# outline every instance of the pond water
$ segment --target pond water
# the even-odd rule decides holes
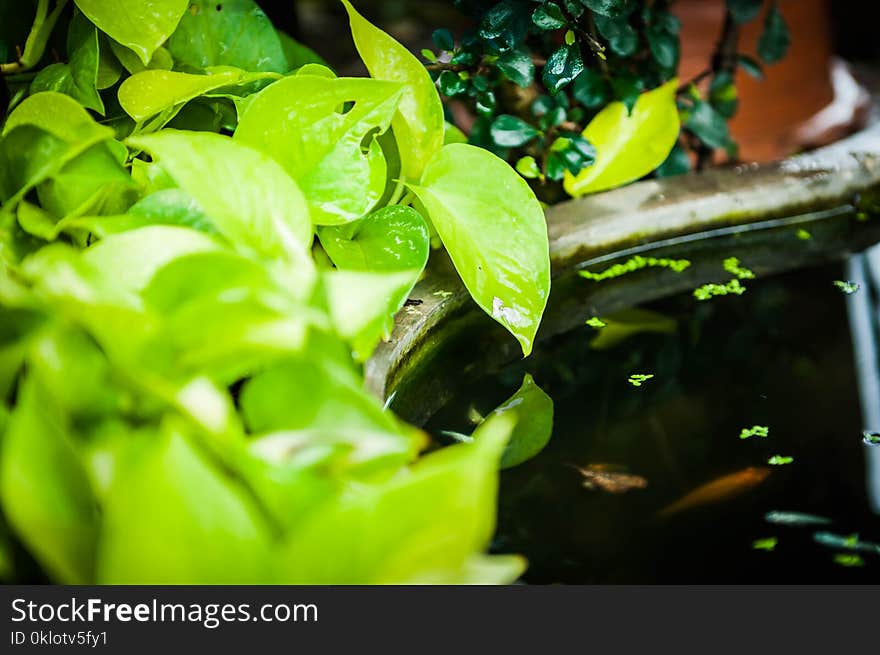
[[[689,293],[642,306],[676,321],[663,332],[637,334],[611,348],[597,351],[589,344],[599,332],[587,326],[543,343],[532,356],[460,392],[426,426],[434,435],[445,429],[470,434],[476,414],[488,413],[517,389],[528,372],[556,403],[553,436],[544,451],[534,459],[502,473],[497,534],[491,550],[524,554],[529,561],[525,583],[880,583],[880,552],[856,551],[819,544],[814,534],[824,532],[846,537],[857,533],[861,542],[880,543],[880,517],[871,511],[866,489],[865,445],[845,295],[832,281],[845,279],[842,265],[829,265],[759,280],[746,280],[747,293],[699,302]],[[798,512],[830,519],[828,525],[784,525],[767,522],[765,515],[772,511]],[[587,468],[632,489],[617,494],[598,485],[588,488],[575,466]],[[768,435],[740,439],[741,430],[755,426],[768,427]],[[627,380],[633,373],[654,375],[637,388]],[[774,454],[794,458],[789,464],[768,465]],[[693,492],[685,507],[664,510]]]

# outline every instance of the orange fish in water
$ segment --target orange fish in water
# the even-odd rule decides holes
[[[643,477],[636,475],[612,471],[610,466],[603,464],[591,464],[585,467],[569,465],[580,473],[583,479],[583,487],[592,490],[600,490],[610,493],[618,494],[626,492],[632,489],[642,489],[647,487],[648,481]]]
[[[657,514],[658,518],[665,518],[683,511],[707,504],[724,501],[739,495],[755,487],[764,481],[770,473],[769,469],[761,467],[750,467],[718,478],[698,487],[662,510]]]

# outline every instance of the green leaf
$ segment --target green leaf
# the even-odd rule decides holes
[[[564,190],[575,197],[620,186],[648,174],[664,161],[675,144],[678,137],[680,124],[675,98],[678,81],[673,79],[657,89],[641,94],[630,115],[622,102],[609,103],[587,126],[582,135],[595,147],[596,153],[595,163],[582,171],[576,176],[565,173]]]
[[[355,45],[372,77],[382,80],[396,81],[405,85],[398,111],[393,123],[393,128],[399,147],[404,176],[411,180],[418,180],[428,162],[443,145],[444,123],[442,103],[428,72],[415,56],[390,36],[364,19],[347,0],[342,0],[348,13]]]
[[[16,533],[50,575],[60,582],[68,584],[87,584],[93,581],[95,543],[98,535],[98,516],[96,502],[85,470],[68,431],[65,417],[36,378],[30,376],[19,389],[17,405],[10,416],[2,442],[2,456],[0,460],[0,496],[5,516]]]
[[[527,88],[532,84],[534,76],[535,70],[534,64],[529,54],[519,50],[512,50],[500,56],[496,62],[497,68],[510,80],[522,88]]]
[[[47,92],[33,95],[25,100],[12,112],[7,120],[0,143],[0,202],[4,203],[6,208],[12,208],[34,187],[55,175],[69,162],[94,145],[113,137],[113,129],[95,123],[88,114],[75,100],[59,93]]]
[[[730,13],[736,23],[741,24],[751,21],[757,16],[763,3],[763,0],[726,0],[727,9]]]
[[[77,100],[82,105],[104,115],[104,104],[97,90],[100,59],[98,33],[92,26],[81,34],[81,41],[75,45],[68,64],[52,64],[39,72],[31,84],[31,94],[49,91],[53,91],[66,94]]]
[[[252,72],[267,72],[284,73],[289,70],[287,57],[278,34],[269,19],[253,0],[190,0],[189,7],[168,42],[168,48],[178,66],[201,69],[213,66],[231,66]]]
[[[374,135],[386,132],[403,94],[400,84],[369,79],[345,78],[331,79],[306,75],[296,75],[272,84],[254,97],[241,119],[235,134],[236,142],[247,144],[271,156],[279,162],[305,193],[315,223],[329,225],[351,222],[365,215],[383,195],[386,182],[386,160]],[[350,110],[340,113],[347,103],[353,103]]]
[[[224,136],[214,134],[165,130],[154,134],[132,137],[129,142],[153,155],[178,185],[196,201],[203,212],[210,217],[216,228],[236,246],[262,255],[275,256],[286,255],[298,261],[313,238],[305,199],[296,185],[276,162],[266,155]]]
[[[452,51],[455,46],[453,35],[448,29],[436,29],[432,34],[432,40],[438,49],[445,51]]]
[[[761,63],[751,57],[741,54],[737,55],[737,62],[740,67],[750,75],[756,79],[760,80],[764,78]]]
[[[538,6],[532,13],[532,22],[538,27],[543,30],[555,30],[560,29],[565,26],[567,22],[560,7],[552,1]]]
[[[80,104],[68,96],[53,92],[33,94],[27,98],[9,115],[1,133],[5,135],[21,125],[29,125],[37,127],[70,144],[84,143],[89,146],[99,141],[113,137],[113,129],[97,124]]]
[[[164,111],[212,91],[231,85],[242,84],[261,78],[261,75],[250,75],[241,70],[228,68],[216,68],[206,71],[208,74],[193,74],[162,70],[145,70],[129,77],[123,82],[118,91],[118,97],[121,108],[136,121],[142,122]]]
[[[287,64],[287,70],[292,71],[311,64],[328,67],[327,62],[319,55],[310,48],[297,41],[287,34],[279,30],[277,34],[283,50]]]
[[[312,519],[289,536],[280,554],[281,582],[303,584],[353,584],[429,582],[476,582],[499,581],[498,574],[484,565],[475,570],[471,566],[474,556],[486,547],[494,530],[498,461],[513,426],[508,417],[495,417],[485,423],[479,442],[451,446],[421,458],[417,464],[384,483],[366,486],[313,514]],[[510,582],[522,569],[522,564],[505,558],[501,581]]]
[[[124,212],[137,198],[137,189],[129,174],[115,152],[105,143],[99,143],[69,162],[50,178],[39,185],[37,191],[42,208],[60,218],[73,214],[77,215]]]
[[[111,50],[118,60],[127,71],[132,74],[138,73],[146,69],[157,70],[170,70],[174,63],[168,50],[164,47],[160,47],[156,49],[148,63],[145,65],[134,51],[107,37]]]
[[[612,51],[620,57],[630,57],[637,49],[639,42],[638,35],[634,28],[630,25],[627,17],[623,16],[619,18],[610,18],[600,15],[596,15],[595,18],[596,25],[601,35],[607,40]]]
[[[541,172],[533,156],[526,156],[519,159],[516,164],[516,170],[525,178],[529,179],[540,178]]]
[[[779,10],[775,0],[771,5],[765,19],[762,32],[758,44],[758,54],[763,61],[770,64],[780,61],[787,53],[791,43],[791,38],[787,24]]]
[[[550,278],[547,230],[541,207],[527,183],[502,160],[481,148],[464,144],[446,145],[430,163],[419,185],[411,187],[421,201],[471,295],[480,307],[505,327],[518,339],[525,355],[529,354],[549,294]],[[473,193],[473,171],[478,171],[493,184]]]
[[[725,118],[719,113],[707,102],[697,100],[685,123],[685,127],[694,134],[704,143],[711,148],[725,148],[730,142],[729,130]]]
[[[368,359],[379,340],[390,336],[394,315],[400,310],[420,275],[421,268],[389,272],[377,272],[338,270],[328,271],[325,275],[325,282],[332,321],[337,333],[352,345],[354,359],[361,361]]]
[[[680,47],[678,37],[663,30],[649,29],[646,34],[650,50],[655,60],[662,69],[673,70],[677,67],[680,55]]]
[[[175,29],[189,4],[187,0],[74,0],[78,8],[102,31],[119,43],[133,50],[145,65],[149,62],[154,52],[165,42]]]
[[[552,433],[553,423],[553,401],[534,381],[531,375],[526,374],[519,390],[492,412],[492,416],[510,414],[516,418],[516,423],[500,461],[500,468],[504,469],[516,466],[536,456],[548,443]],[[474,431],[473,437],[475,441],[480,440],[483,424]]]
[[[516,116],[502,114],[495,119],[492,124],[490,129],[490,133],[494,142],[498,145],[504,147],[518,147],[524,145],[537,136],[538,132],[535,128]]]
[[[607,104],[610,98],[611,94],[610,86],[601,73],[593,69],[585,69],[574,81],[571,92],[575,100],[590,109],[596,108]]]
[[[348,236],[342,228],[324,227],[319,229],[318,235],[324,248],[334,264],[340,269],[385,272],[423,270],[427,262],[430,246],[430,238],[428,229],[422,216],[412,208],[393,204],[372,213],[356,224],[354,233]]]
[[[550,55],[543,71],[543,84],[551,94],[556,94],[559,90],[577,77],[584,69],[583,63],[578,44],[561,46]]]
[[[690,172],[691,168],[691,160],[686,150],[677,142],[666,160],[657,168],[656,173],[658,177],[669,177],[684,174]]]
[[[460,75],[452,71],[447,71],[442,72],[438,78],[438,86],[440,93],[446,96],[451,97],[462,94],[467,90],[467,83]]]
[[[242,414],[249,430],[256,434],[287,432],[300,435],[301,446],[306,432],[312,435],[312,444],[325,446],[333,444],[344,447],[349,464],[377,464],[380,460],[400,466],[411,458],[416,447],[412,434],[402,432],[394,416],[384,410],[374,397],[365,392],[358,377],[349,366],[337,363],[314,348],[309,353],[299,357],[290,357],[257,374],[243,385],[240,398]],[[308,388],[309,394],[301,393]]]
[[[135,444],[116,476],[106,500],[98,563],[98,583],[103,584],[232,584],[269,582],[270,556],[268,529],[250,499],[239,486],[205,458],[177,429],[167,428],[145,443]]]
[[[604,16],[614,18],[624,15],[628,15],[635,7],[636,3],[632,0],[579,0],[585,6],[598,14]]]

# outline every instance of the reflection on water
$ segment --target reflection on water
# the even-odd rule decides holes
[[[554,400],[556,421],[551,442],[537,458],[502,473],[498,531],[493,550],[524,553],[531,563],[524,580],[533,583],[851,583],[880,581],[880,554],[870,548],[880,541],[880,518],[872,512],[866,489],[866,452],[878,450],[862,441],[863,422],[845,302],[867,291],[846,296],[832,283],[850,274],[837,265],[748,282],[745,295],[700,302],[686,294],[643,307],[676,321],[677,329],[636,333],[608,348],[590,348],[590,342],[603,328],[584,328],[543,344],[532,357],[462,392],[426,426],[435,434],[442,430],[470,433],[469,417],[486,413],[516,390],[527,371]],[[630,376],[650,376],[634,387]]]

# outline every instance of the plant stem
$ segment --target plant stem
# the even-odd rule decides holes
[[[735,74],[737,62],[737,48],[739,37],[739,27],[730,12],[726,11],[720,37],[712,57],[710,70],[703,77],[711,76],[714,81],[721,73]],[[697,171],[705,170],[706,165],[710,162],[713,150],[702,143],[697,150]]]
[[[7,75],[27,71],[38,63],[43,55],[50,35],[68,0],[59,0],[53,11],[49,14],[49,0],[39,0],[33,24],[26,41],[23,53],[19,54],[17,61],[13,62],[0,64],[0,74]]]

